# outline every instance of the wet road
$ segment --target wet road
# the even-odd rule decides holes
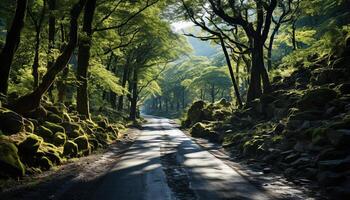
[[[161,118],[149,117],[140,135],[135,142],[114,167],[108,173],[93,193],[92,199],[117,200],[189,200],[200,199],[204,200],[235,199],[243,200],[247,199],[256,200],[272,199],[265,192],[257,188],[220,160],[196,144],[173,124],[167,119]]]

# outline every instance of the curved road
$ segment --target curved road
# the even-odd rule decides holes
[[[260,190],[250,183],[231,168],[195,143],[166,118],[147,117],[148,122],[144,125],[141,133],[129,150],[124,154],[120,160],[105,177],[93,193],[92,199],[117,200],[171,200],[175,199],[184,200],[193,200],[197,199],[206,200],[232,199],[243,200],[247,199],[256,200],[260,200],[271,199],[266,192]]]

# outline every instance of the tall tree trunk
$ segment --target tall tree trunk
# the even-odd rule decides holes
[[[90,118],[89,100],[88,87],[88,72],[90,56],[90,52],[92,40],[92,23],[96,6],[96,0],[87,0],[84,12],[83,31],[86,35],[86,37],[80,39],[79,44],[78,56],[77,79],[79,83],[77,89],[77,109],[78,113],[88,119]]]
[[[138,91],[138,71],[134,66],[133,73],[133,79],[131,85],[132,83],[132,95],[130,109],[130,120],[136,121],[137,113],[137,109]]]
[[[227,65],[229,69],[231,80],[234,88],[235,94],[239,107],[242,107],[243,105],[240,94],[235,78],[229,55],[226,48],[224,41],[222,36],[221,35],[219,36],[220,40],[221,46],[225,56]]]
[[[22,97],[13,102],[9,106],[10,108],[19,113],[26,113],[31,111],[35,109],[40,105],[40,101],[42,97],[54,81],[58,73],[62,71],[67,65],[73,53],[76,46],[77,41],[78,25],[78,19],[81,12],[85,4],[86,0],[78,0],[80,1],[73,6],[70,13],[71,20],[70,21],[70,26],[69,41],[67,45],[60,56],[56,60],[56,61],[50,70],[47,71],[42,80],[40,84],[33,92]]]
[[[57,81],[58,100],[58,102],[62,102],[62,103],[66,101],[66,98],[67,86],[64,80],[66,80],[68,78],[69,72],[69,66],[68,66],[63,70],[61,80],[59,81]]]
[[[123,74],[121,85],[124,89],[125,88],[127,81],[127,80],[129,76],[128,61],[126,65],[124,65]],[[122,111],[123,110],[124,96],[125,95],[120,95],[118,101],[118,111]]]
[[[0,54],[0,93],[7,94],[8,88],[8,84],[11,67],[12,62],[16,51],[20,42],[20,37],[21,31],[23,28],[25,19],[26,11],[28,0],[17,0],[15,15],[10,28],[6,36],[6,42],[3,49]]]
[[[52,66],[54,62],[52,55],[53,54],[53,50],[55,47],[55,42],[56,24],[56,18],[54,12],[56,8],[56,0],[48,0],[49,16],[48,38],[48,54],[49,52],[48,60],[47,69],[50,69]],[[52,93],[53,87],[52,85],[49,89],[49,95],[53,100]]]
[[[251,74],[251,78],[248,90],[247,98],[247,102],[248,104],[255,99],[260,97],[262,93],[261,82],[262,79],[264,89],[264,93],[268,93],[271,91],[271,87],[267,72],[265,68],[264,63],[263,42],[258,39],[255,38],[254,41],[252,53],[252,57]]]
[[[40,41],[40,36],[41,28],[37,27],[36,29],[35,44],[35,53],[32,68],[32,74],[34,79],[34,83],[33,88],[34,90],[39,84],[39,74],[38,70],[39,66],[39,59]]]
[[[211,102],[214,103],[215,101],[215,85],[213,84],[211,84],[211,90],[210,88],[211,94],[210,92],[211,96]]]
[[[273,45],[275,37],[275,36],[277,33],[280,27],[280,23],[277,23],[270,36],[269,44],[268,49],[267,57],[268,61],[268,68],[267,68],[269,72],[272,68],[272,53]]]
[[[186,91],[185,87],[182,87],[182,108],[185,109],[186,105],[185,106],[186,102],[186,98],[185,94],[186,96]]]

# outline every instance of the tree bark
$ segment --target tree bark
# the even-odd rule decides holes
[[[131,85],[132,83],[132,95],[130,107],[130,120],[135,121],[136,121],[137,113],[137,109],[138,91],[138,71],[134,66],[133,73],[133,79]]]
[[[224,53],[226,60],[227,65],[229,69],[231,80],[234,88],[235,94],[239,107],[242,107],[243,105],[240,94],[236,81],[233,70],[231,63],[230,58],[225,45],[223,37],[220,35],[219,37],[222,49]]]
[[[8,84],[11,67],[12,62],[16,51],[20,42],[20,35],[23,28],[26,14],[26,10],[28,2],[28,0],[17,0],[15,15],[10,28],[6,36],[6,42],[3,49],[0,54],[0,93],[7,94],[8,88]]]
[[[277,33],[280,27],[280,24],[276,24],[276,25],[271,34],[270,37],[269,43],[267,56],[268,62],[268,70],[269,72],[272,68],[272,53],[273,45],[275,37],[275,36]]]
[[[48,0],[49,15],[49,19],[48,36],[48,55],[49,53],[48,60],[47,69],[50,69],[52,66],[54,62],[54,61],[51,55],[55,46],[55,42],[56,24],[56,18],[54,14],[52,13],[55,11],[56,7],[56,0]],[[50,95],[52,100],[52,91],[53,87],[52,85],[49,89],[49,97]]]
[[[41,29],[37,27],[36,29],[35,44],[35,53],[32,68],[32,74],[34,79],[33,88],[34,90],[39,84],[39,74],[38,70],[39,66],[39,59],[40,41],[40,35]]]
[[[78,25],[78,19],[81,12],[85,4],[86,0],[78,0],[80,1],[73,6],[70,13],[71,20],[70,21],[70,26],[69,41],[67,45],[60,56],[56,60],[54,64],[51,69],[47,71],[42,80],[40,84],[33,92],[22,97],[18,99],[11,103],[10,103],[9,107],[13,110],[19,113],[27,113],[35,109],[40,105],[40,101],[42,97],[52,84],[54,82],[57,75],[60,72],[66,67],[76,46],[77,41]]]
[[[89,99],[88,88],[88,72],[90,56],[90,52],[92,40],[92,23],[96,6],[96,0],[87,0],[84,12],[83,29],[84,34],[84,38],[81,38],[79,42],[78,59],[77,75],[77,79],[79,83],[77,89],[77,109],[78,113],[88,119],[90,119]]]
[[[128,63],[126,63],[126,65],[124,67],[123,71],[123,75],[121,85],[124,89],[126,85],[126,84],[129,74]],[[123,110],[124,96],[125,95],[120,95],[118,101],[118,111],[122,111]]]

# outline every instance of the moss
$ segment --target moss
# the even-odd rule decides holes
[[[88,139],[85,135],[77,137],[73,141],[78,145],[78,149],[81,154],[86,155],[90,154],[91,149],[89,144]]]
[[[309,130],[309,135],[311,132],[312,136],[312,143],[315,145],[324,145],[329,143],[329,142],[327,138],[327,132],[330,130],[327,128],[319,127],[321,128],[314,128]]]
[[[41,126],[38,128],[37,135],[41,136],[44,140],[48,142],[49,141],[51,141],[54,135],[54,133],[48,128],[44,126]]]
[[[4,134],[9,135],[15,134],[23,130],[24,126],[24,121],[22,117],[16,113],[12,111],[5,108],[0,108],[0,130],[2,130]]]
[[[42,125],[49,129],[54,133],[59,132],[61,132],[65,133],[65,129],[61,126],[57,124],[50,122],[47,121]]]
[[[97,150],[95,149],[99,148],[99,143],[97,139],[93,138],[89,138],[88,140],[90,144],[90,146],[92,150]]]
[[[70,138],[72,139],[80,136],[83,134],[83,131],[81,127],[78,123],[70,122],[64,122],[66,123],[62,123],[62,125],[66,131],[66,135]]]
[[[25,169],[18,155],[18,150],[14,144],[0,137],[0,177],[16,177],[23,176],[25,173]]]
[[[73,158],[71,157],[76,157],[78,154],[79,148],[78,150],[78,145],[74,142],[70,140],[67,140],[67,141],[64,146],[63,155],[67,156]]]
[[[67,138],[66,134],[61,132],[58,132],[54,135],[53,140],[53,144],[57,146],[63,146],[65,143],[67,139]]]
[[[54,145],[49,143],[43,143],[39,148],[39,152],[45,156],[50,159],[51,162],[56,164],[60,164],[62,163],[61,152],[60,148],[58,148]]]
[[[43,142],[43,139],[40,137],[34,134],[30,134],[24,141],[20,143],[18,147],[21,154],[24,155],[24,154],[28,155],[34,155],[38,150],[40,146]]]
[[[44,156],[45,157],[41,157],[38,162],[38,163],[40,167],[41,168],[45,170],[49,170],[52,166],[53,168],[53,166],[52,162],[48,158]]]
[[[302,109],[308,110],[310,109],[324,106],[324,105],[337,97],[337,92],[331,89],[327,88],[321,88],[317,89],[311,90],[304,94],[300,100],[298,102],[299,107]]]
[[[63,121],[63,120],[59,115],[52,113],[50,113],[47,117],[47,119],[46,117],[47,121],[54,123],[62,123]]]
[[[24,128],[25,132],[34,133],[35,128],[34,123],[26,119],[24,119]]]

